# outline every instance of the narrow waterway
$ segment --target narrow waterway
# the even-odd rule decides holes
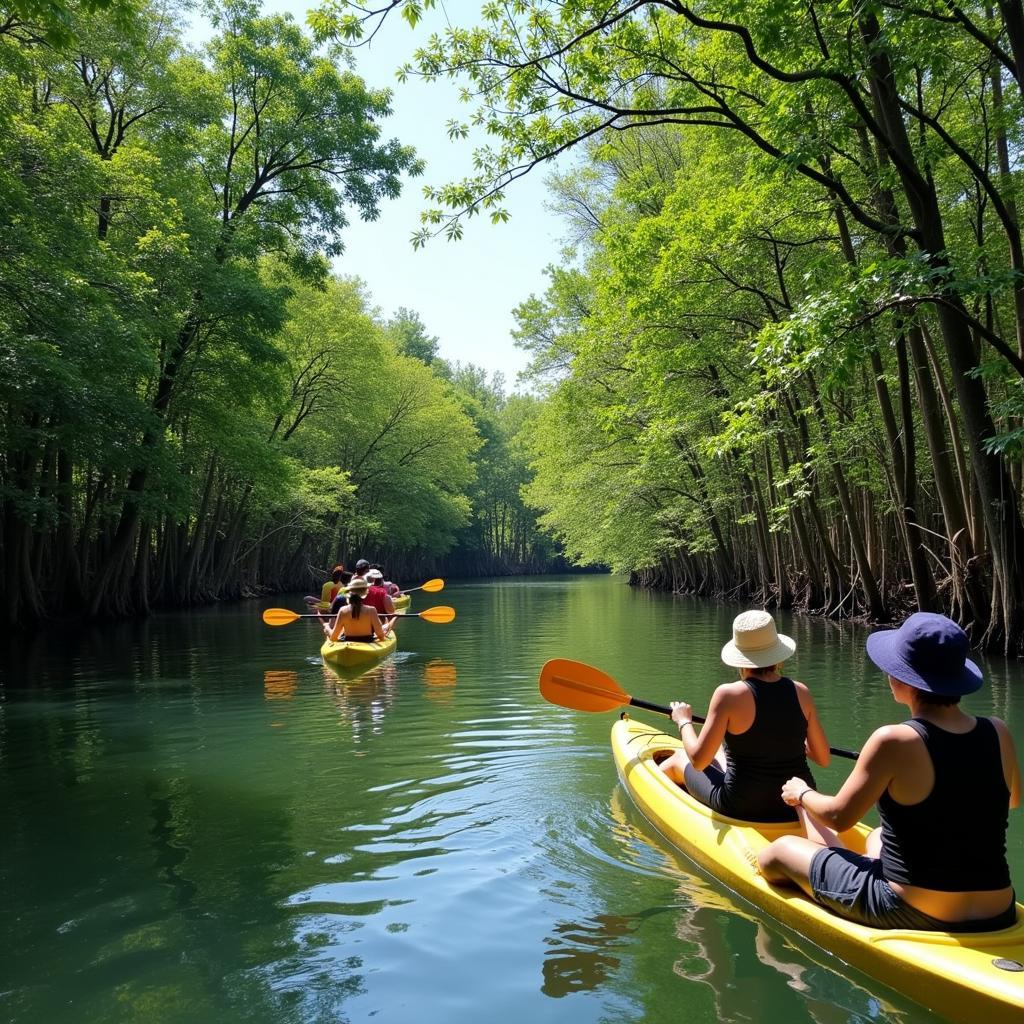
[[[404,622],[397,655],[358,679],[340,679],[319,661],[317,628],[308,620],[271,630],[259,618],[267,604],[301,606],[300,597],[220,607],[11,644],[0,674],[0,1020],[51,1024],[105,1022],[414,1022],[715,1022],[720,1021],[927,1022],[939,1019],[778,928],[677,855],[637,813],[617,783],[607,741],[615,714],[585,715],[550,706],[537,693],[538,668],[551,656],[581,659],[608,671],[636,696],[661,702],[685,696],[702,712],[715,685],[732,677],[717,657],[738,608],[632,591],[619,578],[579,576],[453,583],[440,595],[417,594],[413,610],[444,602],[458,609],[452,625]],[[873,727],[902,717],[880,675],[863,657],[863,629],[783,615],[779,625],[800,644],[790,670],[812,687],[832,744],[856,748]],[[967,702],[968,710],[1002,715],[1022,739],[1024,668],[989,658],[986,688]],[[1024,888],[1024,820],[1013,815],[1009,855],[1018,887]],[[850,764],[841,760],[817,776],[823,789],[839,784]]]

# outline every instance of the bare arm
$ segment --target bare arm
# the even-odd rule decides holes
[[[815,704],[812,696],[807,688],[803,683],[795,682],[798,698],[807,722],[807,734],[805,745],[807,756],[820,766],[827,767],[830,762],[830,756],[829,744],[817,713]]]
[[[719,687],[712,696],[706,720],[698,735],[692,724],[692,707],[684,702],[673,702],[672,718],[680,728],[680,735],[688,758],[695,769],[701,771],[710,764],[723,740],[727,730],[729,719],[729,701],[726,688]],[[683,728],[689,724],[691,728]]]
[[[342,618],[344,609],[340,609],[334,621],[333,625],[329,626],[325,626],[325,630],[331,642],[337,642],[340,635],[343,629],[343,622]]]
[[[782,795],[786,803],[792,806],[801,805],[813,816],[837,831],[845,831],[861,819],[885,791],[894,777],[901,746],[916,735],[908,729],[909,737],[901,734],[902,726],[885,726],[875,731],[865,744],[857,761],[837,795],[831,796],[812,790],[804,780],[793,778],[783,786]]]
[[[1012,735],[1004,722],[996,717],[991,719],[999,735],[1004,772],[1010,792],[1009,805],[1010,809],[1014,809],[1020,806],[1021,800],[1021,775],[1019,763]]]
[[[375,609],[364,606],[364,610],[370,613],[370,620],[374,636],[378,640],[383,642],[387,639],[387,635],[383,629],[379,615]]]

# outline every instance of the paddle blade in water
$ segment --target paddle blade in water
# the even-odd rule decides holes
[[[584,663],[565,659],[552,659],[543,666],[540,676],[540,692],[548,702],[576,710],[591,712],[604,712],[629,704],[631,698],[618,685],[614,679],[598,669]]]
[[[304,616],[283,608],[271,608],[265,610],[262,617],[265,624],[272,626],[281,626],[289,624]]]
[[[444,589],[444,579],[436,578],[425,583],[420,589],[429,593],[434,593],[439,592]]]
[[[430,622],[442,624],[452,622],[456,616],[455,609],[449,606],[436,606],[419,613],[418,616]]]

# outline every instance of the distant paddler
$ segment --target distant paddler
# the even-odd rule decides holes
[[[366,604],[372,607],[377,611],[379,616],[384,617],[394,614],[396,610],[391,597],[384,586],[383,575],[379,569],[370,568],[366,575],[366,580],[369,584],[366,599]],[[384,621],[389,623],[393,622],[385,617]]]
[[[333,568],[330,578],[323,584],[319,600],[312,596],[307,596],[305,600],[306,604],[324,611],[331,609],[334,600],[343,584],[343,580],[347,574],[343,565],[339,564]]]
[[[353,578],[347,588],[348,603],[341,607],[332,624],[324,624],[324,633],[331,642],[339,642],[343,635],[344,641],[369,643],[386,641],[388,633],[387,627],[383,625],[376,609],[365,602],[369,588],[367,581],[361,578]]]
[[[347,589],[350,582],[353,578],[353,573],[346,571],[342,571],[340,583],[336,590],[330,606],[330,611],[331,615],[336,615],[341,608],[347,604]]]
[[[382,585],[386,591],[389,597],[393,598],[401,594],[401,588],[394,582],[388,579],[386,572],[383,566],[379,564],[373,564],[369,567],[373,570],[379,570],[382,581]]]

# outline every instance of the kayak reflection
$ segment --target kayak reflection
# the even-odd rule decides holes
[[[689,862],[658,838],[626,797],[620,785],[613,793],[608,810],[616,826],[613,831],[625,864],[650,870],[654,866],[677,879],[674,936],[680,945],[670,969],[681,978],[707,986],[713,994],[717,1021],[784,1020],[809,1020],[819,1024],[861,1024],[900,1021],[913,1005],[878,985],[874,992],[859,983],[860,973],[842,964],[842,972],[833,968],[826,955],[801,937],[782,931],[754,915],[725,888],[688,870]],[[736,953],[753,948],[757,962]],[[751,1006],[759,1007],[757,1017],[751,1017]],[[652,850],[659,854],[652,866],[650,854]]]
[[[722,898],[722,906],[700,906],[684,911],[677,921],[676,932],[685,950],[672,967],[679,976],[708,985],[713,994],[717,1018],[720,1022],[749,1021],[751,1004],[761,1007],[766,1019],[798,1019],[799,1007],[814,1024],[857,1024],[900,1020],[904,1014],[889,1003],[809,957],[768,926]],[[735,951],[754,947],[756,963],[737,955]],[[687,884],[680,887],[680,894],[688,900],[692,895]]]
[[[398,695],[398,670],[394,661],[386,661],[352,678],[339,673],[325,662],[322,667],[325,691],[329,695],[343,722],[349,725],[353,739],[357,741],[367,735],[379,735],[387,711],[393,706]]]

